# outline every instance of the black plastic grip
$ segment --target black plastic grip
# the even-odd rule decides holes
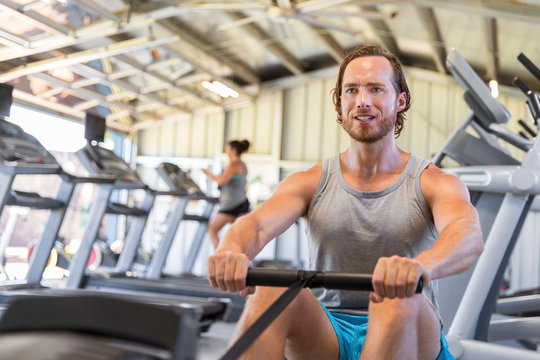
[[[324,272],[297,270],[274,269],[258,268],[253,268],[248,270],[246,281],[247,286],[265,286],[288,287],[297,281],[302,279],[311,278],[305,286],[310,288],[323,287],[329,289],[368,291],[373,291],[372,280],[372,276],[367,274],[342,273],[334,272]],[[420,279],[415,293],[421,293],[423,286],[422,278]]]
[[[518,123],[530,136],[535,137],[537,136],[537,134],[534,130],[530,128],[528,124],[523,121],[522,119],[518,119]],[[527,136],[523,136],[526,138],[527,138]]]
[[[520,53],[517,58],[523,65],[532,74],[539,80],[540,80],[540,69],[522,53]]]
[[[522,92],[528,97],[528,105],[532,115],[536,123],[540,117],[540,102],[537,94],[533,91],[522,81],[516,76],[513,80],[514,84],[519,87]]]
[[[513,83],[518,87],[519,87],[522,92],[527,95],[531,90],[530,89],[525,83],[516,76],[513,79]]]

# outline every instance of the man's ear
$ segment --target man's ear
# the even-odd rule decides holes
[[[405,92],[401,92],[398,96],[397,101],[398,108],[398,112],[403,111],[401,110],[405,109],[407,102],[406,94]]]

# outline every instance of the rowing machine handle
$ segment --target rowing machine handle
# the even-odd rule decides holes
[[[248,269],[246,281],[247,286],[265,286],[288,287],[300,279],[311,278],[305,286],[310,288],[323,287],[327,289],[352,290],[363,291],[373,291],[372,280],[372,275],[363,274],[328,272],[278,269],[256,268]],[[421,278],[415,292],[422,293],[423,283]]]

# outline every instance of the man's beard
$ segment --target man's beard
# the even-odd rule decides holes
[[[380,122],[376,124],[376,126],[371,125],[367,126],[359,126],[352,130],[350,125],[354,124],[355,120],[349,121],[344,121],[342,126],[345,131],[355,140],[359,142],[368,143],[373,143],[378,141],[384,138],[389,132],[393,132],[395,127],[396,122],[397,118],[395,113],[393,115],[386,117]]]

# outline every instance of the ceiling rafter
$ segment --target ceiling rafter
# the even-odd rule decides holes
[[[486,47],[486,74],[490,79],[497,80],[499,71],[498,45],[497,28],[497,23],[496,19],[492,18],[483,18],[483,30],[485,39]]]
[[[312,24],[306,23],[316,34],[325,46],[329,53],[339,65],[345,56],[346,51],[331,34],[328,33],[327,29],[323,28],[323,27]]]
[[[181,37],[182,41],[185,41],[196,47],[206,55],[215,59],[226,66],[232,69],[236,76],[237,76],[247,83],[258,84],[260,80],[257,74],[244,62],[237,58],[225,57],[217,51],[209,49],[205,51],[204,47],[213,45],[213,43],[208,37],[177,18],[174,19],[165,19],[160,21],[161,24],[169,28]]]
[[[491,3],[481,0],[455,0],[451,1],[443,0],[413,0],[412,2],[417,5],[422,6],[442,8],[461,11],[473,14],[510,20],[523,22],[540,23],[540,11],[533,11],[532,7],[528,6],[524,7],[523,11],[518,11],[516,7],[506,7],[503,9],[498,9],[494,7],[488,7],[487,5]],[[404,0],[400,0],[396,1],[390,1],[387,3],[410,3],[410,1]]]
[[[162,75],[155,71],[145,69],[145,67],[134,60],[125,55],[117,55],[111,60],[120,62],[124,65],[131,68],[136,70],[140,75],[153,78],[160,82],[167,84],[171,87],[176,88],[192,96],[197,98],[210,105],[219,106],[221,105],[221,103],[211,99],[186,86],[177,84],[172,80]]]
[[[68,115],[74,118],[82,120],[85,118],[85,112],[63,104],[51,102],[40,98],[32,94],[17,89],[13,89],[13,97],[21,102],[33,104],[37,106]],[[116,122],[115,120],[116,114],[107,115],[107,127],[119,131],[128,133],[132,131],[132,126]],[[121,111],[122,115],[129,113],[128,111]]]
[[[261,43],[265,43],[264,46],[281,60],[284,66],[295,75],[301,75],[304,71],[301,61],[298,59],[283,46],[276,42],[268,42],[273,38],[268,34],[259,26],[252,23],[242,25],[242,27],[249,34]],[[246,17],[242,14],[237,12],[226,12],[233,20],[237,21]]]
[[[171,37],[153,40],[148,37],[141,37],[110,44],[106,46],[85,50],[69,54],[25,64],[17,67],[0,75],[0,82],[7,82],[15,79],[19,77],[53,69],[60,67],[73,65],[99,59],[124,53],[124,52],[138,50],[159,45],[179,40],[177,36],[171,36]]]
[[[388,51],[398,56],[400,52],[395,38],[390,28],[385,20],[379,19],[366,19],[370,26],[372,28],[379,39],[383,47]],[[377,12],[378,10],[376,6],[370,5],[361,5],[360,8],[362,10],[372,12]]]
[[[260,81],[256,74],[249,74],[247,66],[246,68],[238,67],[230,62],[226,62],[222,59],[216,58],[210,54],[204,52],[197,43],[197,40],[193,38],[193,36],[186,35],[178,25],[175,25],[176,21],[175,22],[164,20],[159,23],[173,33],[181,34],[181,40],[203,51],[205,55],[217,62],[230,67],[237,76],[250,79],[255,80],[251,89],[255,88],[255,91],[246,89],[235,82],[217,74],[211,69],[201,64],[201,62],[196,59],[192,59],[180,51],[176,47],[170,46],[164,46],[164,49],[171,54],[173,54],[189,64],[195,69],[208,75],[229,87],[235,90],[240,94],[250,99],[257,94]],[[182,84],[182,83],[180,78],[178,84]]]
[[[447,54],[445,48],[444,43],[435,14],[433,8],[424,6],[417,6],[416,9],[418,15],[425,27],[427,31],[431,48],[432,48],[433,60],[437,69],[441,73],[447,73],[445,63]]]
[[[7,13],[40,29],[43,31],[53,33],[64,35],[69,35],[74,31],[70,28],[62,25],[32,10],[25,10],[24,6],[21,6],[17,3],[7,0],[0,0],[0,10],[5,13]]]
[[[107,100],[106,96],[95,91],[90,90],[82,88],[72,88],[70,83],[63,80],[57,78],[53,76],[41,73],[37,73],[30,76],[31,78],[33,77],[41,79],[54,86],[58,86],[63,88],[69,93],[84,100],[97,100],[101,105],[109,107],[116,107],[120,109],[129,111],[132,116],[136,116],[144,118],[149,118],[146,115],[138,114],[135,107],[131,105],[120,102]]]
[[[139,88],[124,81],[116,79],[110,79],[107,74],[87,65],[79,64],[74,66],[76,72],[83,76],[92,78],[95,77],[99,77],[102,84],[109,86],[115,85],[134,94],[140,101],[151,102],[153,101],[158,103],[177,112],[179,111],[183,113],[191,113],[191,110],[177,105],[172,106],[168,104],[167,100],[156,95],[152,94],[143,94]]]

